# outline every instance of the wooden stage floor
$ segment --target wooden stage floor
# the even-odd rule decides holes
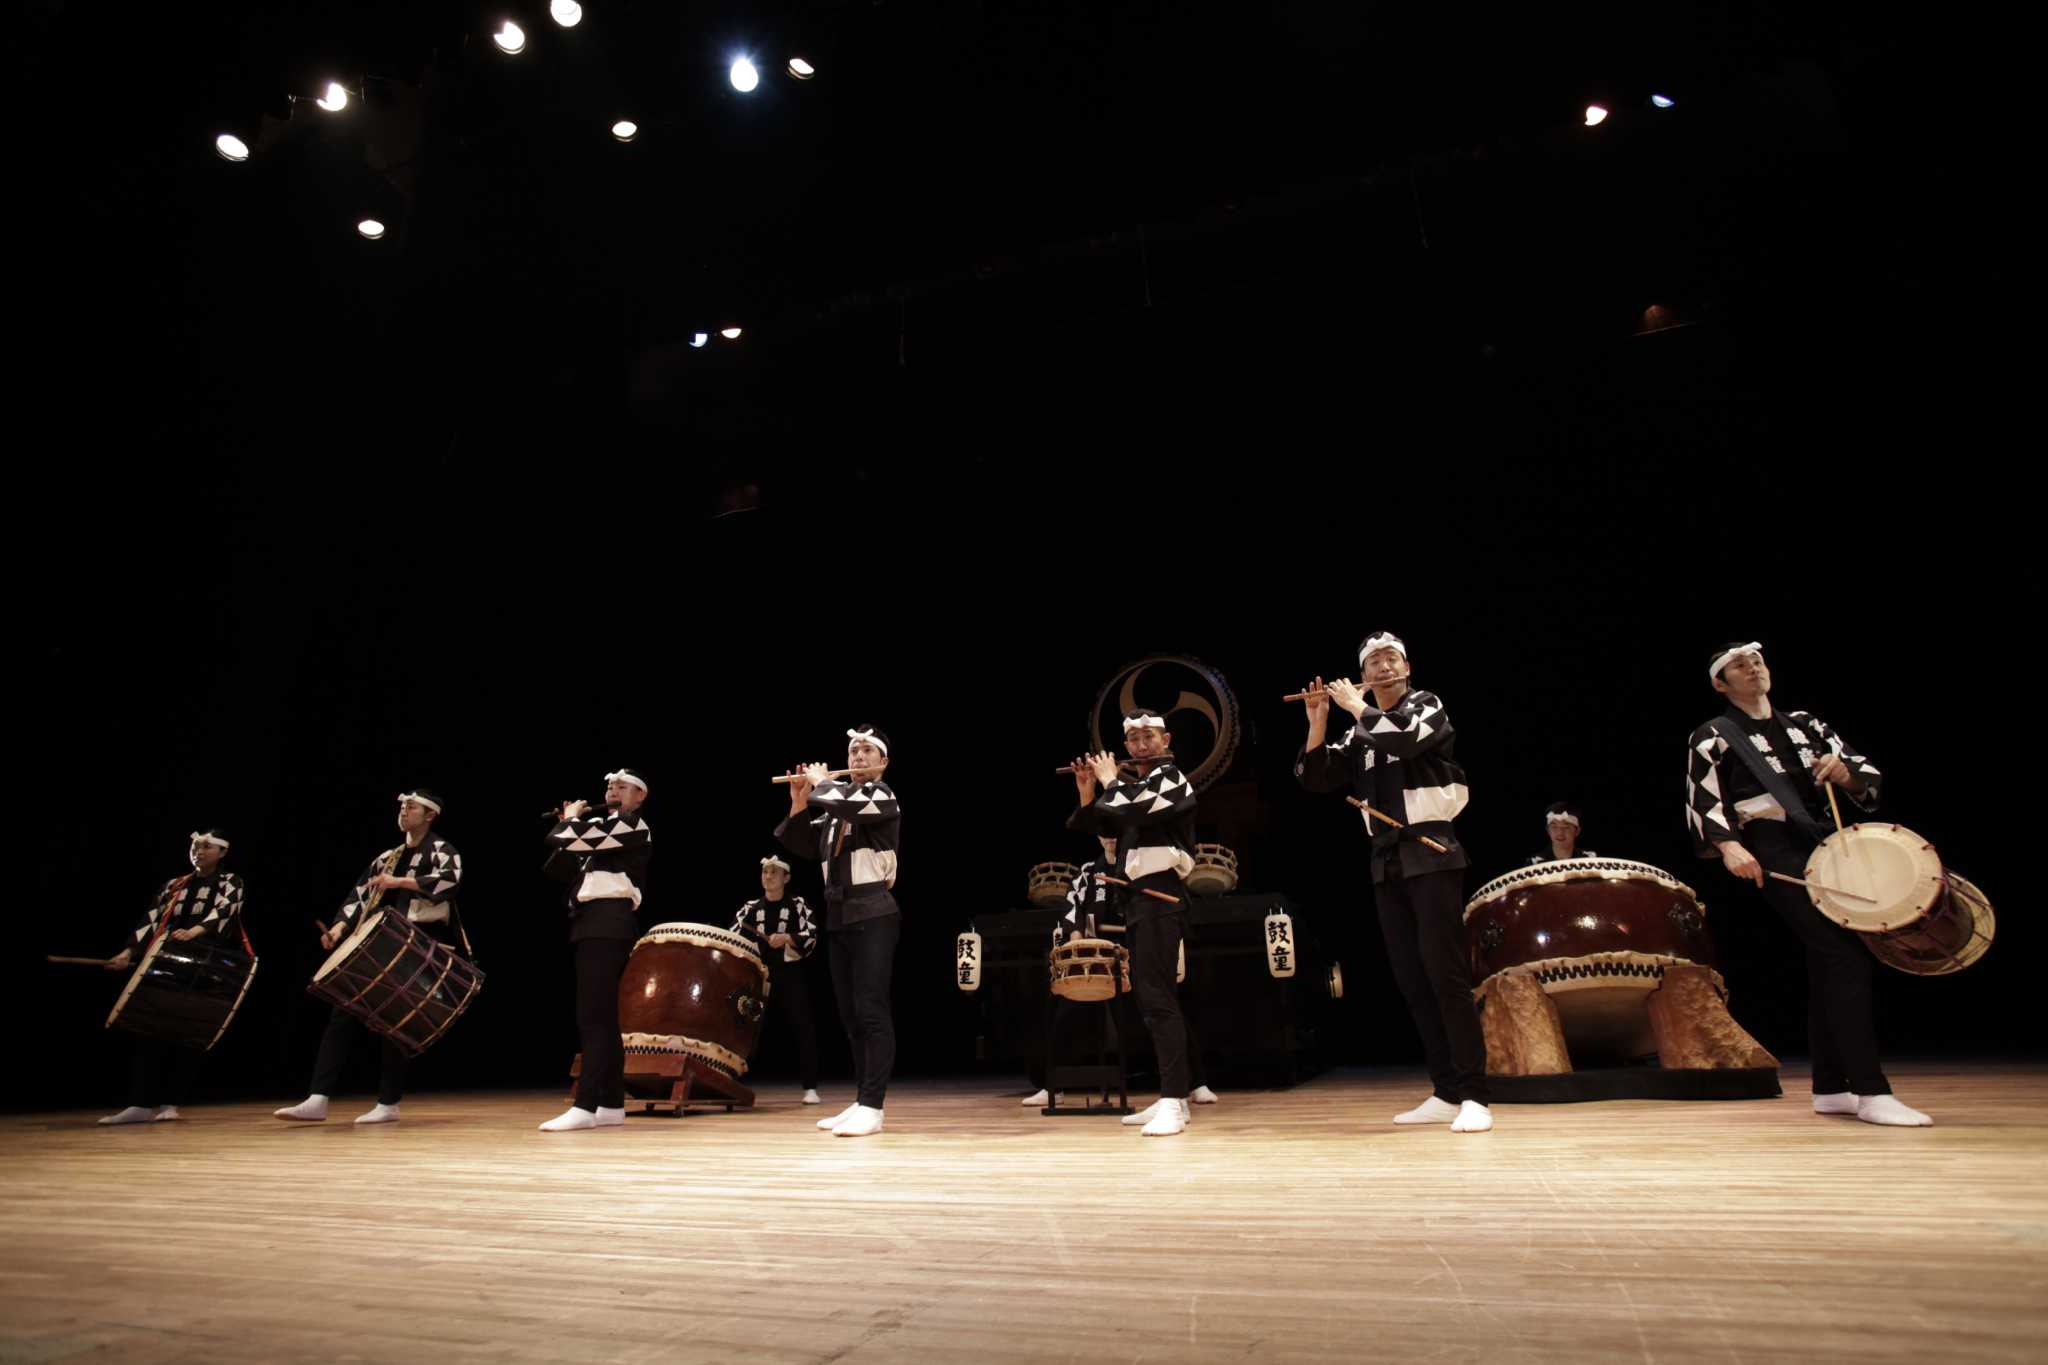
[[[405,1360],[1645,1360],[2042,1360],[2048,1349],[2048,1067],[1913,1065],[1893,1073],[1902,1097],[1936,1115],[1933,1130],[1891,1130],[1811,1115],[1797,1071],[1779,1101],[1501,1106],[1490,1135],[1391,1128],[1384,1119],[1424,1094],[1417,1074],[1344,1072],[1284,1093],[1227,1093],[1180,1138],[1150,1141],[1108,1119],[1046,1119],[985,1083],[906,1083],[893,1092],[884,1136],[834,1140],[786,1090],[752,1114],[630,1119],[625,1129],[547,1136],[533,1126],[559,1109],[560,1093],[416,1095],[399,1125],[357,1129],[346,1121],[368,1102],[337,1105],[341,1121],[290,1126],[256,1105],[196,1108],[180,1123],[103,1130],[79,1112],[0,1118],[0,1361]]]

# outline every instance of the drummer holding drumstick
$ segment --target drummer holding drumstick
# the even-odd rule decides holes
[[[1688,741],[1687,821],[1698,856],[1719,859],[1730,874],[1753,883],[1804,947],[1808,966],[1813,1109],[1820,1114],[1851,1114],[1866,1122],[1888,1126],[1931,1126],[1932,1119],[1894,1098],[1880,1065],[1871,992],[1874,959],[1854,933],[1821,915],[1806,888],[1779,878],[1802,878],[1810,852],[1832,831],[1824,792],[1833,785],[1866,811],[1876,806],[1881,773],[1810,712],[1775,710],[1769,698],[1773,679],[1758,642],[1724,644],[1709,656],[1709,682],[1729,703],[1724,713],[1696,729]]]
[[[366,908],[374,903],[380,912],[402,914],[424,932],[445,943],[452,942],[451,917],[454,896],[462,877],[461,857],[453,844],[432,832],[444,805],[433,792],[420,789],[399,794],[397,824],[404,842],[372,858],[331,925],[321,929],[320,946],[330,952],[352,933]],[[318,1052],[309,1096],[298,1104],[273,1111],[281,1119],[312,1122],[324,1121],[357,1042],[370,1032],[357,1018],[340,1009],[332,1009]],[[360,1125],[399,1121],[405,1082],[407,1055],[393,1040],[381,1040],[381,1068],[377,1105],[354,1121]]]
[[[191,833],[188,856],[193,872],[167,881],[130,937],[129,944],[105,963],[108,970],[127,970],[160,932],[175,941],[186,942],[209,936],[222,939],[235,927],[246,900],[246,886],[238,874],[220,869],[231,842],[220,828],[208,827]],[[179,1119],[179,1106],[188,1094],[206,1055],[202,1049],[177,1046],[160,1038],[138,1037],[135,1041],[129,1106],[98,1121],[103,1126]]]

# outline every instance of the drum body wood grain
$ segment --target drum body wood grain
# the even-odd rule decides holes
[[[638,1054],[673,1052],[691,1057],[734,1080],[744,1074],[760,1032],[769,996],[769,972],[752,945],[738,933],[706,924],[672,922],[655,926],[635,944],[619,984],[620,1026],[628,1054],[627,1071],[632,1074]]]

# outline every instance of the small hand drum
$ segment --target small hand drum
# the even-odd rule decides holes
[[[1194,865],[1185,878],[1186,889],[1193,895],[1208,897],[1227,894],[1238,886],[1238,861],[1234,851],[1222,845],[1213,843],[1197,843],[1194,852]]]
[[[1810,897],[1822,915],[1860,934],[1866,947],[1885,964],[1917,976],[1958,972],[1981,958],[1995,936],[1995,916],[1988,898],[1968,880],[1945,868],[1931,842],[1896,824],[1855,824],[1832,833],[1810,855],[1805,872]]]
[[[1059,908],[1066,905],[1071,884],[1080,871],[1076,865],[1055,861],[1036,864],[1030,870],[1027,882],[1027,903],[1038,908]]]
[[[1074,938],[1054,948],[1049,959],[1051,992],[1055,995],[1075,1001],[1103,1001],[1131,989],[1128,950],[1104,939]]]

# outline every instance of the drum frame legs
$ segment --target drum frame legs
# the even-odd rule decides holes
[[[1056,1060],[1055,1011],[1062,997],[1049,996],[1046,1015],[1047,1049],[1045,1080],[1048,1102],[1039,1112],[1047,1117],[1122,1116],[1135,1112],[1129,1101],[1127,1056],[1124,1029],[1116,1022],[1117,995],[1100,1001],[1065,1001],[1071,1008],[1082,1009],[1092,1004],[1100,1008],[1105,1029],[1115,1036],[1116,1065],[1108,1064],[1109,1045],[1106,1040],[1098,1045],[1096,1065],[1060,1065]],[[1069,1088],[1086,1096],[1079,1105],[1059,1105],[1058,1095]],[[1108,1103],[1110,1087],[1114,1086],[1118,1097],[1115,1106]],[[1099,1088],[1103,1102],[1095,1104],[1092,1094]]]
[[[755,1105],[755,1091],[734,1078],[688,1054],[629,1053],[625,1081],[627,1089],[626,1108],[646,1114],[661,1113],[678,1118],[693,1109],[751,1110]],[[666,1096],[635,1093],[649,1089],[659,1090],[666,1083],[669,1092]],[[571,1080],[580,1076],[581,1054],[572,1063]]]

